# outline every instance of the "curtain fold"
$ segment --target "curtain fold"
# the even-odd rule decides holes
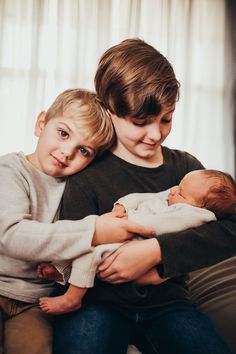
[[[229,49],[229,56],[231,62],[229,65],[230,70],[227,70],[227,78],[229,78],[229,82],[232,86],[229,87],[229,106],[232,113],[233,128],[232,130],[234,134],[234,146],[236,146],[236,1],[226,0],[226,7],[228,26],[227,28],[230,41]],[[236,172],[236,152],[234,148],[234,169]],[[230,64],[233,63],[233,65]]]
[[[47,108],[61,91],[71,87],[82,87],[94,90],[93,79],[100,55],[109,47],[128,37],[140,37],[161,51],[172,63],[178,79],[181,83],[181,96],[174,115],[173,130],[167,142],[169,146],[189,151],[200,159],[206,167],[223,169],[234,175],[234,115],[232,98],[234,73],[234,60],[232,54],[232,24],[229,20],[228,2],[223,0],[44,0],[0,0],[0,110],[1,136],[0,154],[20,150],[30,153],[36,144],[33,135],[34,123],[38,112]]]

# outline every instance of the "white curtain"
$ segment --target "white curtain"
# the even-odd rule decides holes
[[[233,111],[231,97],[233,78],[233,62],[230,55],[229,33],[226,12],[226,2],[222,0],[0,0],[0,154],[21,150],[27,153],[32,151],[36,142],[33,136],[34,123],[38,112],[47,109],[58,94],[65,89],[73,87],[81,87],[93,89],[93,78],[100,55],[109,47],[128,37],[140,37],[160,50],[170,61],[173,65],[178,79],[181,83],[181,96],[176,108],[173,129],[166,143],[171,147],[186,150],[198,157],[207,168],[218,168],[234,174]]]

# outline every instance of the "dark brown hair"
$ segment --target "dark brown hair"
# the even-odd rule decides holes
[[[158,114],[162,111],[163,107],[173,107],[179,96],[179,84],[175,76],[174,70],[171,65],[165,57],[153,47],[140,39],[126,39],[119,44],[112,47],[105,52],[101,58],[98,67],[95,77],[95,87],[99,98],[110,112],[120,117],[147,118]]]
[[[201,170],[201,174],[202,173],[209,179],[212,184],[209,189],[208,193],[203,202],[203,207],[215,213],[216,217],[220,219],[229,215],[235,214],[236,202],[236,186],[235,182],[231,176],[227,173],[216,170]]]

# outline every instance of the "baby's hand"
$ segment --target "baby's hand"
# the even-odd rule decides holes
[[[49,263],[43,262],[39,264],[38,265],[36,270],[39,278],[51,280],[58,281],[63,281],[62,273],[61,275],[56,268],[51,264]]]
[[[115,213],[115,216],[121,218],[127,218],[127,216],[126,211],[123,205],[117,203],[117,204],[114,205],[112,211],[112,213]]]

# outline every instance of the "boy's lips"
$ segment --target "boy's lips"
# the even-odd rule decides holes
[[[142,144],[147,147],[153,149],[157,146],[157,143],[150,143],[143,141],[141,141],[141,145]]]
[[[53,155],[50,155],[53,157],[54,161],[56,161],[57,166],[58,166],[62,168],[66,167],[68,166],[59,159]]]

